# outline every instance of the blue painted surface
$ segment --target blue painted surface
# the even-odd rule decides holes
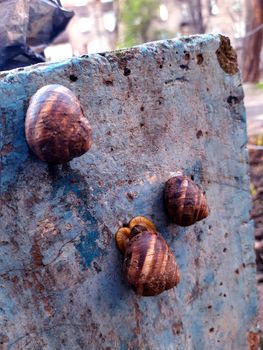
[[[60,63],[36,66],[0,74],[0,117],[1,193],[3,200],[1,211],[3,226],[0,233],[0,329],[7,337],[7,346],[11,349],[38,348],[50,350],[62,347],[66,349],[162,349],[196,350],[224,349],[223,344],[231,344],[232,349],[245,349],[247,345],[247,334],[255,325],[256,308],[255,269],[253,247],[253,228],[249,218],[250,197],[246,149],[241,147],[246,141],[245,111],[242,100],[243,94],[239,73],[232,77],[221,70],[215,54],[220,42],[219,36],[206,35],[185,39],[152,43],[122,52],[76,58]],[[29,151],[24,134],[24,119],[30,96],[41,86],[59,82],[76,92],[93,129],[93,146],[87,154],[63,166],[51,167],[40,161]],[[153,220],[175,255],[181,272],[181,282],[178,287],[155,298],[139,298],[126,284],[122,271],[122,257],[115,247],[114,234],[119,226],[137,215],[144,215]],[[211,212],[207,220],[187,228],[180,228],[170,222],[165,213],[163,203],[163,188],[165,181],[178,171],[191,175],[206,193]],[[230,94],[241,97],[234,109],[226,101]],[[201,66],[196,63],[196,55],[201,52],[205,60]],[[123,74],[125,65],[132,70],[128,77]],[[114,85],[106,85],[102,82],[110,76]],[[71,73],[79,77],[76,82],[69,81]],[[190,61],[185,63],[185,50],[190,54]],[[189,64],[189,70],[183,70],[179,66]],[[235,272],[237,267],[241,270],[239,276]],[[199,129],[203,136],[197,139]]]
[[[99,235],[98,231],[90,231],[90,228],[89,230],[84,237],[83,235],[80,239],[80,241],[76,246],[83,260],[83,264],[85,268],[86,268],[90,267],[93,260],[100,256],[100,250],[97,246],[96,241],[99,237]]]

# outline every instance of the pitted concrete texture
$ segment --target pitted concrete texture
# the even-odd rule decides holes
[[[253,241],[253,226],[249,214],[251,202],[249,191],[248,160],[246,145],[246,121],[240,75],[236,67],[235,55],[226,39],[219,36],[205,35],[147,44],[119,52],[89,55],[60,63],[39,65],[0,74],[1,190],[0,273],[0,349],[43,349],[47,350],[104,349],[208,350],[247,349],[252,336],[256,331],[256,310],[257,306]],[[64,166],[52,167],[36,159],[27,146],[24,133],[24,119],[30,96],[41,86],[56,83],[69,87],[79,98],[93,129],[93,145],[90,152]],[[120,224],[127,222],[136,215],[144,215],[153,220],[175,254],[181,273],[181,282],[177,287],[156,297],[146,298],[136,296],[126,284],[122,275],[122,258],[115,245],[114,234]],[[165,215],[163,204],[164,182],[178,171],[193,177],[206,193],[211,213],[207,219],[187,228],[181,228],[171,223]]]

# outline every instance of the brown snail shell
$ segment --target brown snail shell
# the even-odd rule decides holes
[[[90,149],[91,145],[91,128],[89,123],[84,115],[81,107],[79,101],[72,91],[65,87],[60,85],[55,84],[45,86],[39,89],[32,97],[27,111],[25,123],[25,129],[26,139],[30,148],[36,155],[40,159],[49,163],[60,164],[68,162],[74,158],[82,155]]]
[[[205,196],[197,185],[190,179],[186,176],[180,175],[169,179],[165,185],[165,189],[164,193],[166,210],[171,220],[175,223],[181,226],[188,226],[207,217],[209,214],[209,208]]]
[[[143,231],[135,236],[130,240],[125,252],[124,261],[124,272],[128,282],[132,287],[136,293],[136,294],[144,296],[155,296],[167,290],[172,288],[178,284],[180,280],[179,270],[176,263],[175,259],[166,242],[157,232],[149,231]]]
[[[178,284],[180,280],[179,270],[177,266],[175,258],[166,242],[159,233],[150,230],[145,226],[135,225],[133,228],[123,228],[124,240],[125,244],[120,247],[116,236],[117,245],[124,251],[124,260],[123,269],[127,281],[138,295],[147,296],[155,296],[167,290],[172,288]],[[121,234],[119,229],[116,235],[118,234],[120,239]],[[127,236],[129,229],[131,233]]]

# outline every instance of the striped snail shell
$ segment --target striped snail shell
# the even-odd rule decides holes
[[[171,220],[175,223],[181,226],[189,226],[205,218],[209,215],[209,208],[205,196],[197,185],[190,179],[186,176],[181,175],[170,178],[167,182],[166,181],[164,194],[165,200],[165,206],[168,214]]]
[[[123,270],[128,283],[132,287],[136,294],[144,296],[154,296],[158,295],[166,290],[171,289],[179,283],[180,279],[179,269],[178,269],[175,258],[164,239],[155,231],[150,231],[146,226],[136,225],[130,230],[130,236],[124,250],[124,257]],[[126,241],[127,239],[127,229],[126,231]]]
[[[91,128],[89,123],[84,115],[78,99],[71,90],[63,86],[54,84],[45,86],[39,89],[32,97],[30,101],[26,116],[25,125],[25,129],[26,139],[30,148],[36,155],[40,159],[49,163],[60,164],[65,163],[87,152],[91,146]]]

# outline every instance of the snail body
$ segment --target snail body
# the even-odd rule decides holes
[[[138,216],[134,218],[129,222],[128,227],[120,227],[115,236],[116,243],[119,249],[124,253],[130,238],[131,238],[132,233],[134,235],[137,231],[139,232],[143,230],[156,231],[155,225],[149,220],[146,218],[142,216]]]
[[[145,226],[136,225],[131,228],[129,238],[127,235],[127,230],[124,231],[125,238],[124,253],[124,259],[123,268],[128,284],[132,287],[136,294],[144,296],[155,296],[167,290],[172,288],[178,284],[180,280],[179,270],[174,256],[167,244],[160,234],[155,231],[151,230]],[[119,229],[119,239],[121,234]]]
[[[76,157],[78,157],[88,151],[91,146],[91,128],[89,123],[84,115],[78,99],[70,89],[60,85],[54,84],[42,87],[33,95],[30,101],[26,116],[25,125],[25,129],[26,139],[30,148],[36,155],[40,159],[49,163],[60,164],[66,163]]]
[[[181,226],[189,226],[205,218],[209,215],[209,208],[205,196],[197,185],[190,179],[186,176],[180,175],[169,179],[165,185],[164,198],[165,196],[165,206],[168,214],[171,220],[175,223]]]

